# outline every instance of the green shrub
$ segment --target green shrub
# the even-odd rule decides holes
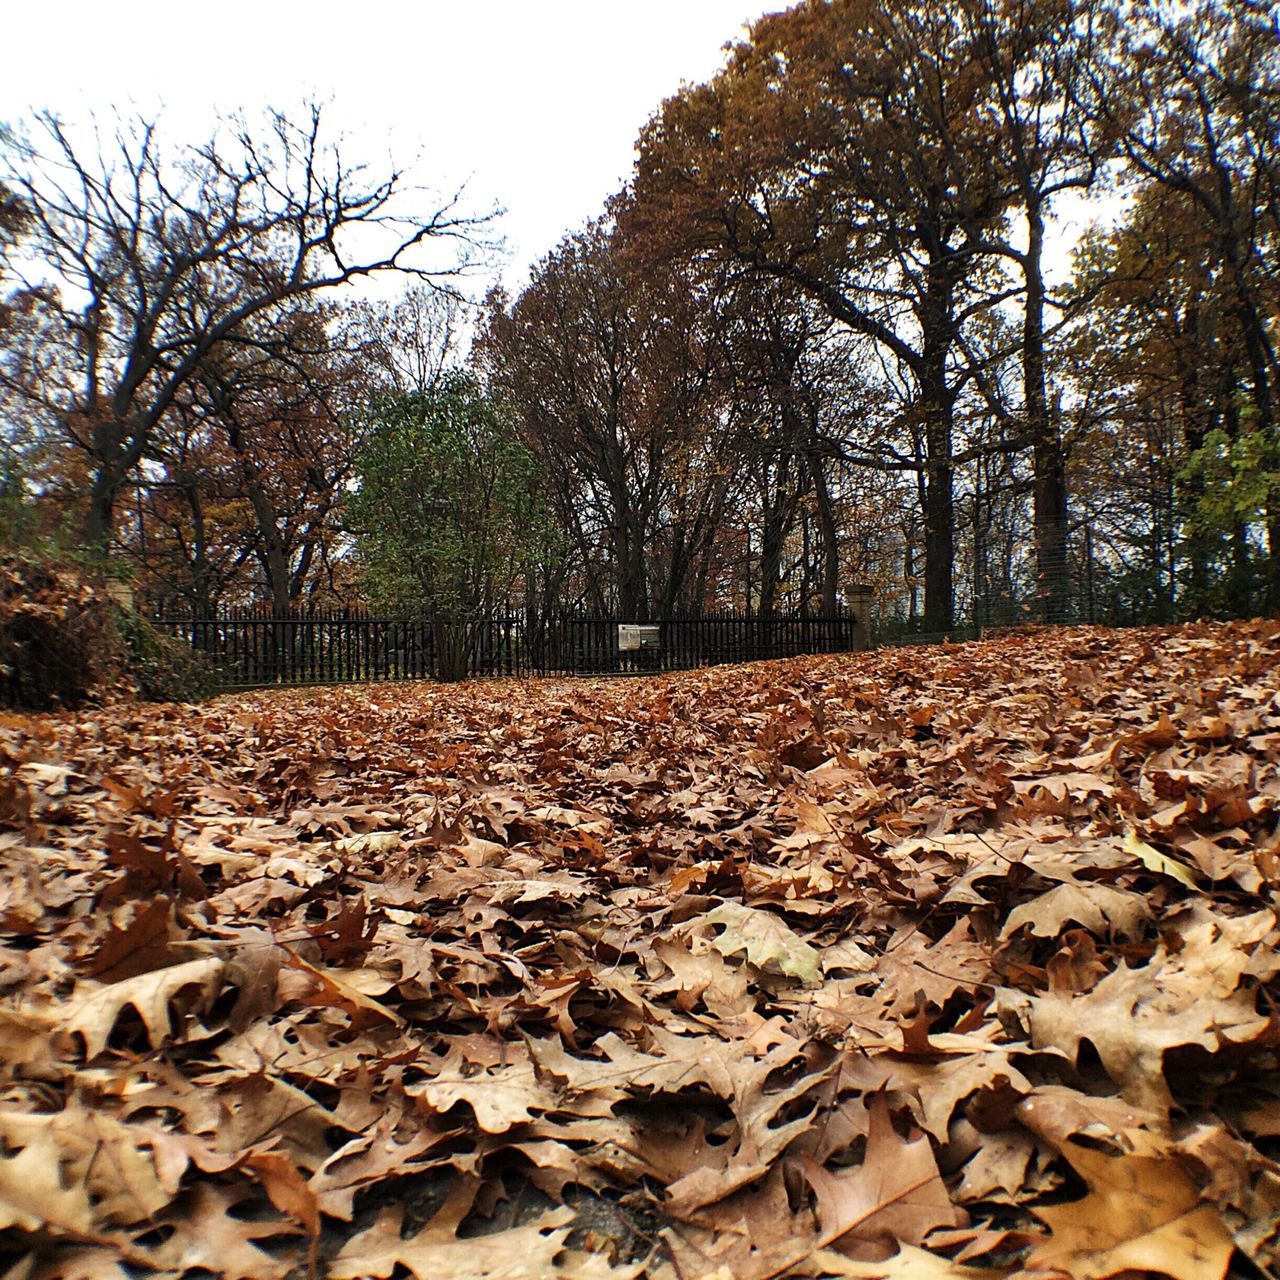
[[[117,606],[114,610],[115,625],[123,643],[125,668],[142,699],[152,701],[197,701],[213,694],[216,688],[214,674],[207,662],[181,642],[162,634],[134,610]]]

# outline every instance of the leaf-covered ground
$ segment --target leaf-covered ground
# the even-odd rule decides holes
[[[1065,1277],[1274,1275],[1280,1265],[1280,1094],[1276,891],[1280,888],[1280,624],[1033,632],[974,645],[807,659],[631,681],[388,686],[242,695],[206,704],[0,720],[0,1243],[5,1277],[452,1277]]]

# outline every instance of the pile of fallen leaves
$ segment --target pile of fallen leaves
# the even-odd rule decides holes
[[[112,622],[109,596],[72,567],[47,560],[0,552],[0,704],[40,708],[79,706],[119,675],[119,646]]]
[[[200,707],[151,707],[0,721],[0,984],[0,1238],[12,1277],[472,1277],[1066,1277],[1275,1275],[1280,1263],[1280,1087],[1276,892],[1280,882],[1280,624],[1262,623],[1119,633],[1077,628],[963,646],[805,659],[632,681],[391,686],[231,697]]]

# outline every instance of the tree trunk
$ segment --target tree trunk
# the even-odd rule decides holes
[[[193,610],[198,617],[213,617],[215,610],[211,589],[212,570],[208,558],[208,544],[203,503],[198,486],[194,483],[188,483],[183,490],[192,519],[193,539],[192,562],[192,598]]]
[[[811,450],[806,458],[815,498],[815,510],[823,559],[821,582],[821,613],[827,617],[835,617],[839,611],[839,581],[840,573],[838,527],[826,475],[820,458]]]
[[[942,236],[933,236],[929,243],[930,260],[917,312],[921,333],[921,352],[916,369],[925,454],[924,462],[925,582],[924,628],[928,632],[948,632],[954,625],[954,466],[952,461],[953,419],[956,394],[948,382],[948,356],[955,342],[953,299],[956,271],[961,270],[955,254]]]
[[[260,485],[251,480],[248,485],[248,494],[257,521],[260,541],[259,560],[267,580],[274,614],[285,617],[290,611],[292,602],[291,591],[292,584],[288,556],[279,532],[276,514],[268,496]]]
[[[1068,508],[1065,459],[1060,432],[1047,402],[1044,343],[1044,285],[1042,265],[1044,234],[1043,213],[1037,198],[1027,200],[1028,248],[1023,262],[1026,291],[1023,339],[1024,404],[1032,442],[1034,485],[1034,515],[1040,612],[1044,622],[1066,621],[1069,597],[1069,579],[1067,559]]]
[[[1189,567],[1188,596],[1192,614],[1199,614],[1208,607],[1211,591],[1210,573],[1211,539],[1201,525],[1200,503],[1205,489],[1203,474],[1191,473],[1186,480],[1182,506],[1190,524],[1190,531],[1185,543]],[[1179,388],[1179,397],[1185,455],[1193,458],[1203,446],[1209,419],[1208,407],[1204,403],[1200,382],[1199,360],[1189,359],[1185,364]],[[1199,328],[1198,310],[1192,306],[1185,319],[1184,330],[1189,333]],[[1224,384],[1219,397],[1223,404],[1230,398],[1230,386]]]
[[[784,544],[794,517],[794,495],[790,492],[788,476],[789,467],[785,460],[780,467],[774,492],[770,493],[767,463],[761,485],[764,507],[761,532],[760,580],[758,612],[762,617],[771,618],[776,613],[777,597]],[[748,592],[747,607],[752,603]]]
[[[924,628],[926,632],[947,632],[953,627],[954,587],[954,530],[953,469],[949,461],[950,426],[930,424],[929,432],[934,441],[928,452],[939,461],[929,463],[925,483],[925,585]]]
[[[436,615],[431,618],[436,654],[436,678],[442,682],[457,682],[466,678],[469,673],[470,659],[476,636],[475,627],[464,620]]]
[[[82,540],[88,548],[105,555],[110,545],[114,532],[115,501],[123,481],[123,474],[110,462],[100,459],[94,472],[89,495],[89,501],[82,525]]]
[[[245,491],[254,513],[259,535],[258,558],[268,585],[274,615],[282,617],[289,613],[292,601],[291,590],[292,585],[288,556],[279,532],[278,515],[269,495],[260,480],[258,467],[246,446],[240,426],[234,415],[233,407],[225,394],[218,394],[224,414],[227,440],[239,462]]]

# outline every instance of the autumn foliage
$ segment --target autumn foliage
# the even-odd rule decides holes
[[[0,953],[0,1239],[19,1276],[419,1277],[1113,1277],[1151,1274],[1198,1280],[1278,1265],[1280,1078],[1275,1067],[1280,807],[1280,624],[1255,623],[1141,631],[1035,630],[969,646],[818,657],[633,681],[382,687],[236,696],[208,703],[0,722],[0,837],[5,944]]]
[[[7,555],[0,556],[0,705],[8,703],[41,709],[79,706],[119,674],[120,651],[112,622],[109,596],[72,568],[44,559]]]

